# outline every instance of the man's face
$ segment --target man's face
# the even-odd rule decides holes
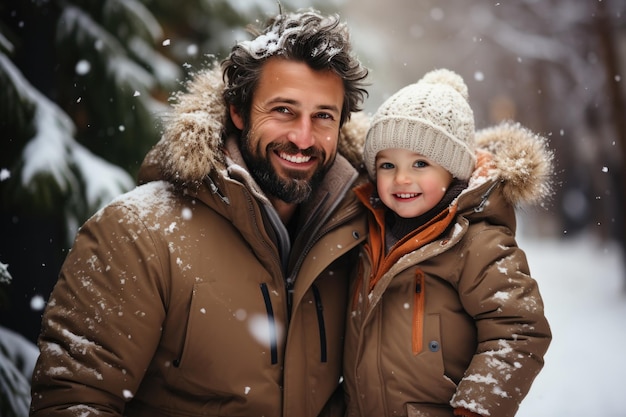
[[[252,100],[249,126],[245,126],[237,113],[231,108],[231,115],[236,126],[243,131],[241,142],[242,154],[252,175],[267,194],[289,203],[299,203],[306,200],[327,171],[335,159],[344,94],[343,82],[339,76],[329,71],[314,71],[304,63],[275,58],[266,61]]]

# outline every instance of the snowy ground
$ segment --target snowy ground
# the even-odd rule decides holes
[[[533,276],[538,280],[553,333],[553,341],[545,358],[546,364],[521,407],[517,417],[622,417],[626,416],[625,394],[626,360],[626,294],[623,275],[624,271],[617,246],[603,245],[587,237],[558,243],[550,241],[520,239],[520,245],[526,251]]]

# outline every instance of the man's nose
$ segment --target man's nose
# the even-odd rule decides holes
[[[300,150],[307,149],[313,146],[315,141],[313,135],[312,126],[312,122],[310,118],[306,117],[302,117],[297,119],[287,136],[289,141],[295,144]]]

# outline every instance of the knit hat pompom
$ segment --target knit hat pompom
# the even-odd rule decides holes
[[[449,70],[443,69],[437,69],[439,70],[434,70],[428,73],[422,78],[421,82],[431,84],[442,84],[451,87],[455,90],[467,101],[469,101],[469,96],[468,89],[461,76]]]
[[[451,70],[439,69],[428,73],[418,82],[402,88],[383,103],[373,117],[364,145],[364,163],[371,178],[375,178],[376,171],[375,166],[376,155],[382,150],[393,148],[406,149],[425,156],[446,169],[456,178],[467,181],[473,171],[476,163],[474,139],[474,116],[469,104],[468,90],[462,78]]]

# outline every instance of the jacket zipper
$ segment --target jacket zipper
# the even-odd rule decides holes
[[[304,259],[310,250],[320,238],[330,231],[352,218],[357,211],[355,205],[351,209],[347,210],[344,216],[332,224],[327,225],[325,229],[320,230],[308,243],[302,251],[290,277],[285,280],[285,285],[287,301],[287,324],[291,321],[293,305],[294,281],[293,277],[295,277]],[[320,292],[316,285],[312,284],[311,288],[315,299],[320,337],[321,362],[327,362],[327,341],[323,311],[323,305]]]
[[[301,252],[295,265],[291,272],[291,274],[285,281],[285,287],[287,299],[287,314],[288,322],[289,324],[292,314],[293,300],[294,278],[297,274],[304,260],[311,249],[321,238],[323,236],[332,230],[344,224],[351,219],[352,219],[357,212],[357,205],[353,205],[345,212],[343,217],[337,220],[331,224],[327,224],[325,228],[318,231],[312,239],[310,239]]]
[[[326,336],[325,323],[323,313],[323,305],[320,292],[316,285],[312,285],[313,294],[314,294],[316,308],[317,314],[320,337],[320,353],[321,351],[320,361],[323,363],[327,362],[327,340]]]
[[[424,291],[425,287],[424,278],[424,274],[421,269],[417,269],[415,273],[415,288],[414,299],[413,322],[412,345],[413,354],[416,355],[421,352],[423,340],[423,328],[425,296]]]
[[[277,336],[276,326],[274,314],[272,304],[270,298],[268,287],[266,283],[262,283],[260,286],[264,301],[268,318],[268,328],[270,345],[271,359],[271,364],[273,365],[278,363]]]
[[[357,205],[353,205],[347,209],[342,218],[338,219],[331,224],[327,224],[325,228],[320,230],[316,233],[312,239],[310,239],[301,252],[297,262],[292,270],[292,276],[297,275],[297,271],[299,271],[300,267],[306,256],[311,249],[321,238],[332,230],[344,224],[353,218],[357,211]]]

